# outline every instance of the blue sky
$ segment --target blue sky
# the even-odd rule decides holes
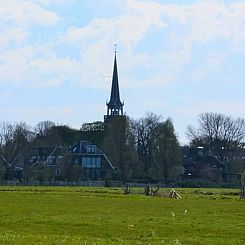
[[[147,111],[161,114],[163,118],[172,117],[180,142],[186,142],[185,132],[188,125],[197,123],[197,115],[203,112],[219,112],[236,117],[245,117],[245,12],[245,1],[227,1],[215,0],[209,1],[143,0],[0,0],[0,112],[2,121],[24,121],[33,126],[44,119],[78,128],[84,122],[103,120],[103,116],[106,112],[105,102],[109,99],[114,51],[114,44],[118,43],[118,62],[121,97],[125,102],[125,111],[131,117],[136,119],[144,116]]]

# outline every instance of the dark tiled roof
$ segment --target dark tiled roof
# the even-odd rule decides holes
[[[95,151],[90,154],[105,154],[95,145],[91,144],[91,142],[87,141],[80,141],[79,144],[78,144],[74,147],[72,149],[71,153],[74,154],[88,154],[87,147],[90,146],[94,147],[94,149]]]

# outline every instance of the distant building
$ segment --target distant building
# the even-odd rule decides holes
[[[182,147],[183,164],[184,170],[184,176],[183,174],[184,179],[204,179],[212,181],[222,181],[223,176],[224,174],[225,164],[214,155],[213,155],[211,151],[206,149],[202,147],[193,148],[187,147]]]

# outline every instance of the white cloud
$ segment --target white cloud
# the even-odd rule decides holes
[[[35,70],[40,77],[48,77],[37,82],[35,86],[60,85],[70,74],[74,80],[79,77],[80,83],[89,86],[103,87],[109,84],[110,80],[104,84],[104,76],[111,75],[112,58],[111,52],[113,43],[118,43],[121,61],[121,71],[125,71],[125,74],[129,74],[134,70],[158,70],[149,77],[144,79],[146,84],[163,84],[175,80],[184,64],[190,62],[193,46],[212,42],[222,39],[227,39],[237,49],[245,48],[245,30],[244,26],[245,18],[243,9],[245,13],[245,3],[239,2],[228,4],[218,1],[202,1],[191,4],[179,5],[158,3],[150,1],[129,0],[122,2],[122,14],[109,18],[95,18],[86,25],[79,28],[70,26],[60,38],[58,33],[48,42],[58,44],[62,41],[80,49],[80,57],[76,62],[71,58],[57,56],[54,50],[54,45],[50,45],[45,52],[44,58],[40,56],[39,46],[45,46],[46,42],[39,45],[29,44],[28,36],[31,31],[27,28],[30,24],[51,25],[56,24],[59,19],[58,15],[45,9],[45,6],[53,2],[49,0],[13,1],[2,0],[0,4],[0,18],[6,22],[10,20],[17,25],[4,30],[3,34],[0,38],[0,43],[3,47],[15,42],[17,48],[11,52],[2,52],[5,59],[1,58],[0,74],[6,79],[17,83],[23,80],[30,80]],[[153,56],[150,52],[138,53],[134,51],[139,43],[149,36],[153,29],[160,35],[167,35],[163,38],[168,41],[169,49],[162,51],[162,46],[156,47],[160,51]],[[197,71],[202,78],[202,72],[207,73],[210,68]],[[64,4],[65,0],[58,0],[52,3]],[[35,54],[28,54],[31,48]],[[211,67],[208,62],[203,65]],[[7,72],[15,70],[14,74]],[[18,48],[21,44],[24,47]],[[25,49],[25,45],[30,46]]]
[[[19,121],[23,121],[28,123],[34,125],[40,121],[42,121],[46,118],[57,123],[66,123],[64,119],[74,116],[74,109],[68,106],[55,106],[37,107],[34,108],[29,106],[27,107],[8,107],[0,108],[0,113],[6,115],[9,121],[15,121],[17,117]]]
[[[219,72],[224,66],[225,68],[225,61],[227,58],[228,54],[225,53],[227,52],[221,51],[211,51],[206,54],[202,61],[202,63],[197,69],[193,69],[193,80],[201,80],[206,78],[209,74],[213,74]]]
[[[59,17],[54,13],[46,10],[31,2],[26,1],[10,0],[1,0],[0,5],[0,19],[4,20],[4,22],[11,21],[18,25],[24,25],[26,26],[35,24],[46,25],[52,25],[56,24],[59,19]]]
[[[163,83],[176,79],[182,68],[192,57],[192,51],[195,46],[199,46],[226,41],[230,44],[230,49],[237,50],[245,50],[245,14],[245,3],[239,2],[234,2],[229,4],[225,4],[221,1],[199,1],[193,4],[188,4],[180,5],[157,3],[153,1],[148,1],[128,0],[124,2],[122,15],[109,18],[96,18],[86,25],[80,28],[74,27],[69,28],[63,38],[63,41],[69,42],[73,45],[77,45],[86,52],[82,54],[84,70],[94,73],[99,69],[102,73],[106,73],[106,67],[111,67],[109,61],[111,56],[112,44],[116,42],[119,46],[124,63],[133,65],[130,68],[128,64],[122,68],[132,69],[132,67],[137,68],[133,60],[137,60],[138,67],[142,65],[151,69],[156,69],[157,61],[162,62],[162,68],[151,79],[156,82]],[[158,31],[158,36],[165,35],[164,39],[168,42],[169,48],[163,51],[161,46],[157,47],[160,51],[156,54],[146,53],[140,63],[139,58],[142,54],[136,54],[134,50],[140,42],[143,42],[145,38],[149,38],[152,30]],[[206,72],[210,71],[211,64],[208,61],[203,64],[207,66]],[[171,68],[173,75],[167,74]]]
[[[16,27],[12,27],[14,28],[5,28],[5,30],[2,30],[3,35],[0,36],[0,45],[2,49],[2,50],[8,46],[9,44],[14,43],[20,45],[18,44],[23,44],[26,39],[28,35],[27,31],[22,29],[23,28]]]
[[[245,118],[245,114],[244,110],[245,106],[245,102],[243,101],[200,101],[199,104],[200,108],[202,108],[201,112],[204,108],[206,112],[217,112],[222,113],[227,115],[231,115],[235,117],[239,116]]]
[[[244,42],[245,36],[245,17],[243,13],[245,12],[245,3],[239,2],[241,3],[234,2],[229,4],[225,4],[221,1],[201,1],[194,4],[186,5],[177,7],[173,5],[163,6],[163,15],[167,15],[169,18],[179,22],[185,29],[186,27],[187,33],[182,37],[182,39],[180,35],[178,40],[186,46],[190,46],[191,47],[196,44],[200,45],[206,43],[214,42],[218,40],[226,40],[230,42],[236,48],[241,45],[245,48]]]
[[[129,4],[129,9],[126,9],[124,14],[122,15],[111,18],[96,18],[91,21],[87,26],[79,28],[75,28],[73,27],[68,30],[64,38],[66,41],[70,41],[74,44],[79,44],[81,45],[87,41],[98,41],[102,39],[106,39],[110,43],[114,41],[118,42],[122,44],[128,49],[133,48],[137,43],[143,39],[145,35],[150,29],[155,27],[162,28],[167,25],[161,19],[160,13],[149,11],[137,11],[136,13],[132,13],[128,12],[132,6]]]
[[[0,96],[1,100],[6,101],[13,99],[13,95],[12,91],[8,90],[3,90],[1,91],[0,92]]]
[[[55,5],[66,4],[66,5],[75,3],[78,0],[29,0],[30,2],[35,3],[40,5],[44,5],[44,6],[52,4],[53,5]]]
[[[39,6],[33,3],[28,1],[10,0],[0,0],[0,32],[1,30],[0,43],[1,48],[0,51],[1,57],[6,55],[7,52],[10,51],[14,52],[15,49],[21,48],[28,47],[32,46],[32,42],[30,41],[30,37],[32,33],[32,28],[38,28],[38,26],[52,26],[56,24],[59,19],[58,15]]]
[[[49,51],[42,47],[34,46],[35,47],[22,48],[16,49],[12,51],[5,52],[4,56],[1,56],[0,61],[2,64],[0,67],[0,75],[2,83],[4,82],[10,84],[35,87],[50,87],[57,86],[61,85],[64,81],[75,81],[77,77],[74,77],[74,74],[78,75],[81,70],[80,64],[75,61],[68,58],[58,58],[54,55],[47,52]]]

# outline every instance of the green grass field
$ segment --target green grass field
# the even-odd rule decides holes
[[[245,201],[239,199],[238,190],[210,189],[177,189],[182,196],[182,200],[175,200],[164,197],[149,197],[141,195],[123,195],[123,191],[118,188],[89,188],[67,187],[0,187],[0,244],[109,244],[144,244],[199,245],[232,244],[236,245],[245,244]]]

